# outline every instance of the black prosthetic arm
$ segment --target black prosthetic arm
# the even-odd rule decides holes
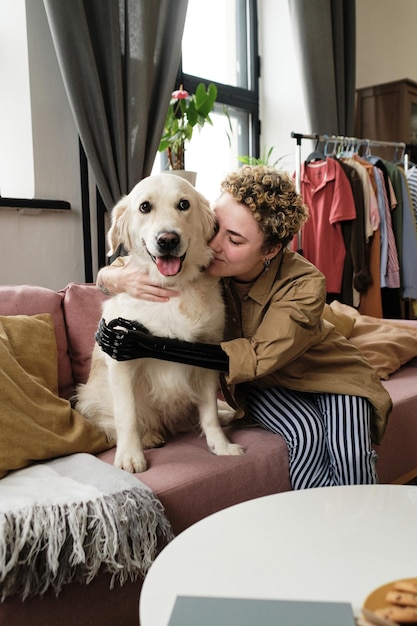
[[[140,323],[121,318],[117,318],[106,324],[104,319],[101,320],[96,336],[96,340],[101,349],[116,360],[121,361],[143,358],[152,358],[191,365],[220,371],[226,374],[229,370],[229,359],[227,355],[218,344],[211,344],[196,342],[189,342],[176,339],[154,336]]]

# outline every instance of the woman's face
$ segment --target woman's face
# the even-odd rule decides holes
[[[236,201],[229,193],[225,192],[216,202],[214,210],[218,224],[218,231],[208,245],[214,252],[213,259],[207,270],[208,275],[220,277],[233,277],[242,282],[252,282],[261,274],[264,268],[264,259],[273,257],[278,252],[279,246],[266,255],[263,249],[264,236],[249,210],[242,204]]]

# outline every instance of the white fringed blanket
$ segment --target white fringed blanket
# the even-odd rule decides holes
[[[174,536],[159,499],[150,489],[135,477],[88,454],[80,453],[35,465],[11,473],[0,481],[0,597],[3,601],[8,595],[19,594],[22,600],[31,595],[42,594],[51,587],[57,594],[64,584],[75,581],[89,583],[101,567],[112,575],[112,586],[116,580],[122,585],[127,579],[134,579],[145,574],[160,548]]]

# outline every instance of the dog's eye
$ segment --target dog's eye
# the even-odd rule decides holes
[[[190,202],[186,199],[181,199],[178,204],[178,208],[181,212],[182,211],[188,210],[190,206]]]
[[[149,213],[151,210],[151,203],[148,201],[143,201],[139,206],[139,211],[143,213]]]

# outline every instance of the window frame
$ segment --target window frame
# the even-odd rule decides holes
[[[181,59],[176,84],[181,85],[190,93],[194,93],[199,83],[215,83],[218,90],[216,104],[238,109],[244,113],[248,114],[249,124],[247,135],[243,134],[244,141],[240,140],[241,144],[239,153],[258,158],[260,154],[260,135],[261,129],[259,99],[260,62],[258,36],[258,21],[257,0],[239,0],[241,17],[240,26],[240,52],[242,56],[238,58],[241,63],[244,58],[244,65],[247,69],[248,87],[246,88],[220,83],[207,76],[197,76],[183,72]],[[247,42],[246,48],[243,42]]]

